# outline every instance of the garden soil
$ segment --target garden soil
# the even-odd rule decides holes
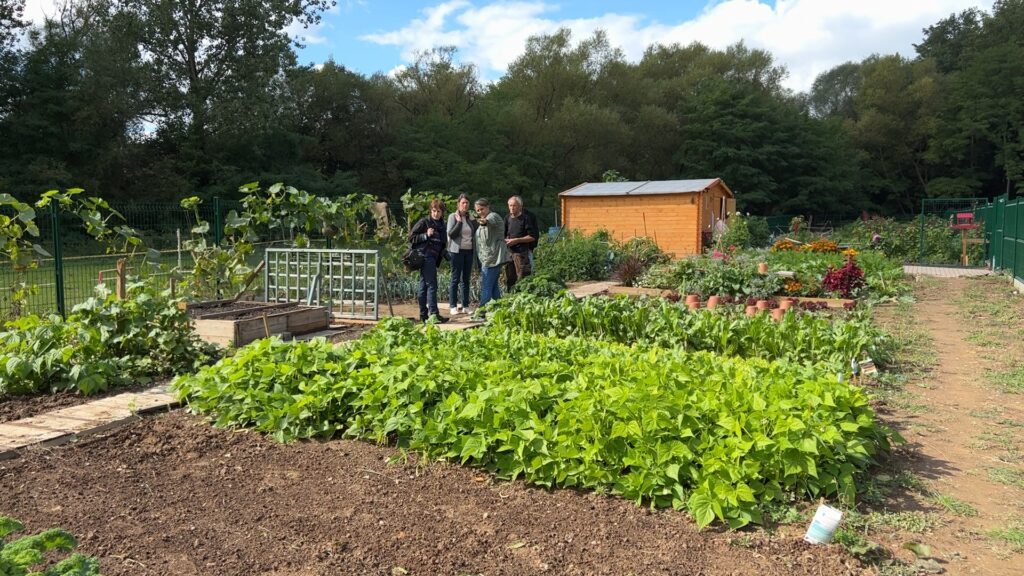
[[[444,463],[422,463],[391,448],[350,440],[280,444],[258,433],[217,430],[200,418],[180,410],[142,419],[116,431],[52,449],[32,448],[14,460],[0,462],[0,512],[22,520],[32,532],[58,525],[79,536],[81,552],[99,557],[105,575],[231,575],[246,576],[450,574],[522,575],[539,574],[847,575],[864,572],[839,545],[813,546],[802,541],[798,532],[730,532],[712,528],[701,532],[683,512],[651,510],[614,497],[571,490],[549,491],[514,482],[495,481],[480,471]]]
[[[1024,518],[1024,485],[1009,485],[993,480],[989,472],[996,468],[1014,470],[1024,478],[1024,464],[1019,456],[1010,457],[985,447],[980,441],[1001,429],[1019,438],[1024,422],[1024,396],[1001,392],[985,381],[986,370],[996,369],[996,362],[1024,364],[1024,343],[1019,338],[1009,340],[993,354],[970,342],[969,333],[978,326],[963,316],[956,302],[963,297],[987,299],[994,290],[1010,291],[1006,278],[971,279],[949,278],[929,281],[915,289],[914,318],[920,329],[931,336],[938,362],[930,372],[906,383],[912,399],[910,409],[894,408],[883,417],[887,424],[899,430],[909,443],[898,452],[912,472],[926,484],[928,492],[906,493],[890,504],[893,511],[919,510],[942,515],[941,525],[922,535],[895,531],[887,536],[870,536],[910,563],[914,556],[900,545],[911,540],[928,544],[946,574],[1006,576],[1024,574],[1024,556],[991,539],[990,531],[1008,527]],[[977,509],[977,516],[959,516],[943,511],[929,496],[936,494],[948,495]],[[1017,326],[1007,326],[1012,332],[1024,335],[1024,302],[1017,297]]]

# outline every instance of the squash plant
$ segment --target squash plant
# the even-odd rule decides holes
[[[128,383],[147,381],[156,377],[192,371],[209,360],[212,350],[191,331],[189,316],[165,295],[142,283],[134,283],[127,286],[127,297],[123,300],[110,295],[105,287],[97,287],[98,295],[75,307],[66,320],[57,315],[47,317],[27,316],[8,322],[0,333],[0,397],[75,389],[86,396]]]

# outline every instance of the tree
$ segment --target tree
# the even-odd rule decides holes
[[[964,56],[970,49],[972,45],[981,35],[983,14],[979,9],[971,8],[950,16],[924,29],[925,37],[921,44],[915,44],[914,46],[920,58],[929,58],[934,60],[937,71],[942,74],[948,74],[961,69],[964,64]]]
[[[815,80],[808,96],[808,103],[810,111],[816,118],[831,118],[854,119],[854,101],[863,81],[861,73],[861,63],[845,62],[819,75]]]
[[[333,0],[212,0],[203,2],[174,0],[117,0],[122,10],[135,16],[141,25],[137,43],[146,60],[151,103],[149,114],[159,129],[159,137],[179,141],[187,160],[197,171],[197,184],[202,187],[212,181],[209,138],[219,135],[231,138],[263,130],[274,123],[283,91],[283,71],[294,65],[295,57],[291,48],[292,40],[284,29],[294,20],[306,26],[317,23],[322,10],[334,5]]]
[[[0,0],[0,50],[10,47],[15,41],[20,30],[25,27],[25,23],[21,20],[24,9],[24,0]]]

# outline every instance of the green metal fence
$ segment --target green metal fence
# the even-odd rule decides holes
[[[1008,194],[997,198],[982,211],[986,222],[985,234],[989,242],[988,255],[993,269],[1006,271],[1012,275],[1015,281],[1024,283],[1024,198],[1018,198],[1010,202]]]
[[[177,203],[134,202],[110,205],[126,218],[123,223],[139,232],[147,246],[160,251],[161,257],[154,261],[145,261],[145,249],[136,254],[103,254],[103,248],[84,232],[81,222],[75,215],[62,211],[56,203],[37,213],[36,220],[40,233],[37,241],[52,257],[39,260],[36,266],[28,269],[18,269],[9,262],[0,262],[0,318],[7,318],[22,313],[49,314],[64,314],[93,295],[98,284],[104,284],[113,289],[116,277],[115,271],[116,261],[126,258],[130,274],[145,277],[169,276],[172,267],[191,268],[190,253],[181,249],[181,243],[189,238],[195,219],[192,213],[181,208]],[[215,241],[221,241],[225,212],[240,207],[238,203],[216,200],[200,207],[200,217],[211,223]],[[21,311],[12,309],[12,287],[20,283],[32,287]]]

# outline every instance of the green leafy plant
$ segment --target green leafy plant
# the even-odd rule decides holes
[[[568,294],[555,298],[522,294],[496,301],[488,316],[488,327],[495,329],[553,335],[558,337],[579,336],[626,344],[709,351],[724,355],[828,364],[830,373],[846,372],[851,358],[869,356],[883,365],[892,356],[891,340],[872,324],[870,314],[864,311],[851,312],[842,317],[793,312],[785,315],[782,321],[776,323],[768,315],[744,316],[741,307],[723,307],[713,310],[688,311],[686,307],[660,298],[596,297],[577,299]]]
[[[183,242],[183,247],[191,254],[191,269],[175,271],[183,278],[181,286],[183,293],[194,298],[217,298],[226,293],[234,294],[243,288],[246,276],[252,271],[247,259],[254,251],[253,236],[250,232],[251,219],[239,216],[233,211],[228,214],[225,227],[230,233],[225,237],[223,246],[217,245],[210,236],[212,225],[201,217],[200,210],[202,200],[197,197],[182,199],[180,206],[191,213],[194,223],[190,231],[190,238]]]
[[[540,243],[536,252],[535,273],[543,274],[559,282],[608,279],[615,256],[609,239],[606,233],[596,232],[588,237],[575,230],[566,230],[554,239],[544,238]]]
[[[513,288],[513,293],[523,293],[546,298],[554,297],[565,291],[565,284],[558,281],[545,274],[532,274],[517,282]]]
[[[7,323],[0,335],[0,397],[75,389],[87,395],[132,382],[147,381],[155,377],[190,371],[209,360],[212,350],[192,333],[189,316],[165,295],[142,283],[128,285],[126,299],[119,299],[109,294],[105,288],[97,287],[98,295],[75,307],[66,320],[56,315],[47,317],[27,316]]]
[[[49,529],[38,534],[24,536],[8,541],[8,537],[23,530],[24,526],[19,522],[6,516],[0,515],[0,574],[7,576],[100,576],[99,562],[93,558],[76,553],[39,571],[34,569],[43,564],[56,552],[73,552],[78,543],[71,534],[61,529]]]
[[[717,519],[735,527],[761,521],[761,504],[795,495],[856,497],[856,474],[876,462],[895,436],[875,421],[866,392],[806,365],[727,357],[678,349],[640,348],[573,337],[548,336],[493,329],[470,331],[417,330],[409,321],[393,318],[348,347],[334,347],[322,339],[288,344],[270,338],[240,349],[236,355],[172,383],[192,411],[208,414],[218,426],[252,426],[286,442],[296,438],[346,436],[393,443],[402,448],[479,467],[506,479],[522,478],[537,485],[598,489],[654,506],[685,507],[702,527]]]

